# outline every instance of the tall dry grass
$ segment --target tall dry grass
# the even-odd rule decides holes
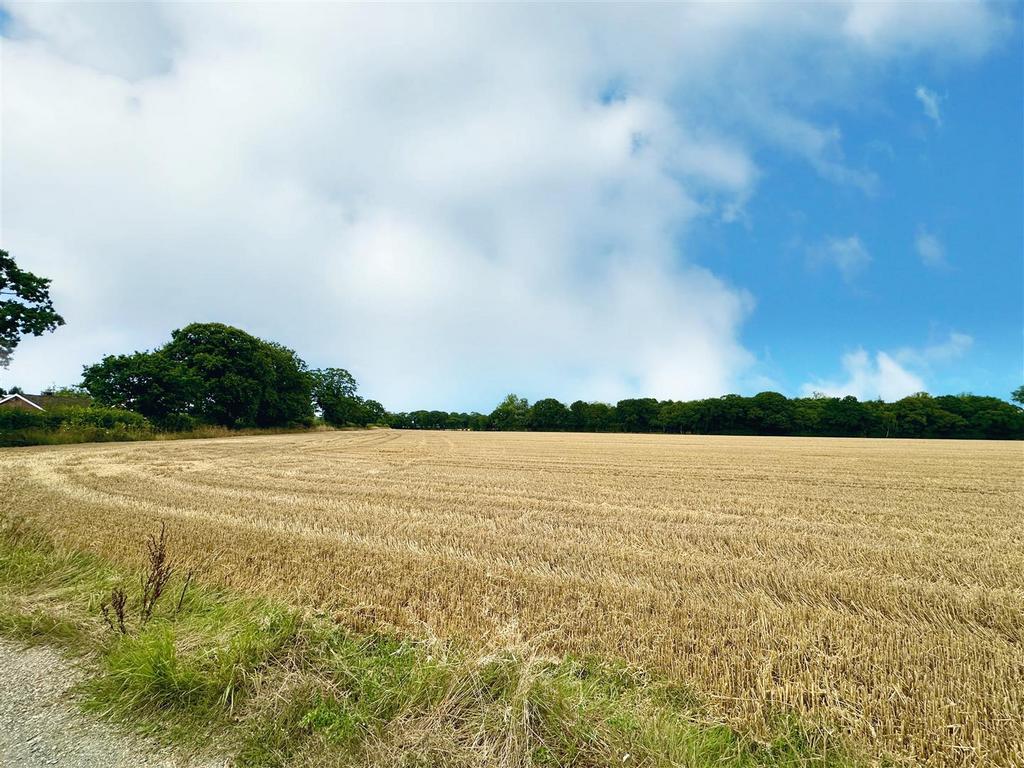
[[[19,449],[0,452],[0,509],[44,525],[56,538],[129,563],[137,556],[135,541],[164,519],[193,562],[212,561],[213,577],[236,587],[330,609],[350,623],[388,623],[463,639],[484,648],[511,633],[539,640],[544,651],[597,653],[659,668],[704,692],[723,716],[746,728],[767,728],[781,710],[843,727],[875,756],[893,755],[931,766],[1024,765],[1024,446],[1010,443],[584,435],[378,432]]]

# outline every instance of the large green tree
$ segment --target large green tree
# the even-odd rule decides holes
[[[265,341],[234,327],[217,323],[195,323],[173,332],[171,342],[152,352],[108,357],[83,371],[83,384],[92,396],[105,404],[138,410],[158,422],[175,414],[184,412],[207,422],[232,427],[270,427],[309,423],[313,416],[311,394],[312,379],[305,364],[292,350],[275,343]]]
[[[203,381],[184,364],[161,353],[136,352],[130,355],[106,356],[98,363],[84,368],[82,382],[84,387],[95,400],[103,405],[126,408],[138,412],[159,424],[171,414],[195,412],[203,390]]]
[[[572,412],[561,402],[553,398],[546,398],[535,402],[531,409],[528,422],[530,430],[543,431],[567,431],[573,429],[574,419]]]
[[[818,416],[817,430],[820,434],[838,436],[861,436],[865,434],[870,424],[870,411],[855,397],[848,395],[841,398],[827,398],[821,400],[821,409]]]
[[[666,431],[673,433],[690,433],[696,430],[699,402],[685,402],[666,401],[661,405],[658,420]]]
[[[265,352],[270,362],[269,376],[264,389],[256,418],[257,425],[264,426],[311,423],[313,416],[311,397],[312,379],[307,365],[294,351],[275,342],[266,342]]]
[[[764,391],[750,399],[750,404],[747,410],[747,421],[753,431],[759,434],[770,435],[779,435],[786,434],[792,429],[793,421],[793,407],[791,402],[781,393],[770,391]]]
[[[616,405],[616,412],[622,432],[649,432],[661,429],[660,419],[660,406],[657,400],[653,398],[634,398],[621,400]]]
[[[266,427],[301,423],[312,420],[311,381],[304,362],[290,349],[258,338],[238,328],[218,323],[193,323],[172,333],[172,341],[158,352],[183,365],[203,382],[202,394],[196,407],[196,415],[214,423],[232,427]]]
[[[570,405],[570,411],[573,417],[573,428],[581,431],[596,432],[618,431],[616,412],[615,407],[604,403],[596,402],[585,402],[581,400],[577,400]]]
[[[361,420],[359,425],[364,426],[372,424],[384,424],[387,420],[387,412],[384,406],[378,401],[371,399],[361,399],[362,408],[360,415]]]
[[[335,426],[364,425],[378,419],[375,411],[372,415],[366,404],[357,394],[357,382],[350,372],[344,369],[331,367],[312,371],[312,397],[315,405],[327,423]]]
[[[493,429],[504,431],[514,431],[527,429],[530,415],[530,408],[527,399],[510,393],[494,410],[490,415],[489,422]]]
[[[54,309],[49,294],[50,280],[19,268],[8,252],[0,249],[0,367],[7,367],[14,350],[24,335],[39,336],[46,332],[51,332],[66,322]]]

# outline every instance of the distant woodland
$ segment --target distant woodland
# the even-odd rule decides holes
[[[294,350],[220,323],[195,323],[173,332],[168,343],[152,351],[108,356],[84,369],[81,384],[49,392],[60,396],[61,407],[42,411],[0,408],[0,432],[7,434],[7,444],[48,441],[45,435],[62,432],[69,442],[86,439],[142,439],[154,433],[186,433],[210,426],[230,430],[310,427],[320,423],[335,427],[379,425],[402,429],[593,432],[920,438],[1024,439],[1024,390],[1012,394],[1018,405],[996,398],[968,394],[933,396],[922,392],[891,403],[819,395],[792,399],[774,391],[747,397],[734,394],[692,401],[633,398],[611,404],[578,400],[568,405],[549,397],[532,403],[511,393],[490,414],[420,410],[391,414],[378,402],[360,395],[355,378],[343,368],[310,369]]]

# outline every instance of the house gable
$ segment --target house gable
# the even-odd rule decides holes
[[[19,408],[29,410],[34,410],[45,411],[44,408],[27,397],[20,394],[15,393],[6,396],[0,399],[0,408]]]

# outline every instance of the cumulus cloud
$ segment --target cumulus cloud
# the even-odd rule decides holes
[[[880,399],[888,401],[896,400],[924,389],[925,385],[922,379],[905,368],[885,352],[877,352],[872,356],[862,348],[843,355],[841,363],[846,379],[813,381],[802,386],[802,393],[805,397],[815,393],[836,397],[851,395],[861,400]]]
[[[838,379],[823,379],[813,380],[803,385],[800,392],[805,396],[818,393],[837,397],[852,395],[861,400],[880,398],[887,401],[895,400],[927,389],[923,376],[934,366],[950,363],[966,354],[973,345],[973,338],[967,334],[952,332],[946,340],[919,348],[904,347],[894,352],[877,351],[873,355],[861,348],[843,355],[841,362],[843,376]]]
[[[938,94],[924,86],[919,85],[915,91],[915,96],[921,104],[924,114],[937,126],[942,126],[942,118],[940,110],[940,98]]]
[[[872,260],[870,253],[858,236],[828,238],[822,244],[812,247],[809,251],[808,255],[812,265],[828,264],[835,267],[847,283],[852,283],[868,267]]]
[[[54,278],[54,299],[69,323],[55,335],[23,342],[5,379],[33,388],[77,380],[81,365],[105,353],[155,346],[174,328],[194,320],[223,320],[294,347],[312,364],[351,367],[366,391],[391,407],[486,407],[509,387],[533,396],[614,398],[639,393],[682,398],[723,392],[749,369],[752,357],[739,339],[754,298],[706,269],[686,247],[688,229],[701,217],[737,218],[762,174],[756,158],[766,148],[801,156],[825,178],[866,187],[872,175],[843,162],[840,131],[810,118],[815,104],[834,100],[848,64],[829,66],[840,47],[854,63],[901,54],[907,27],[918,27],[913,48],[943,54],[951,39],[966,52],[989,46],[1000,20],[985,6],[933,18],[885,20],[857,5],[795,8],[787,13],[765,6],[604,7],[547,8],[426,6],[151,4],[131,6],[15,4],[3,43],[3,245],[26,267]]]
[[[915,238],[915,248],[923,264],[934,269],[940,269],[948,267],[945,246],[938,237],[924,229],[920,227]]]

